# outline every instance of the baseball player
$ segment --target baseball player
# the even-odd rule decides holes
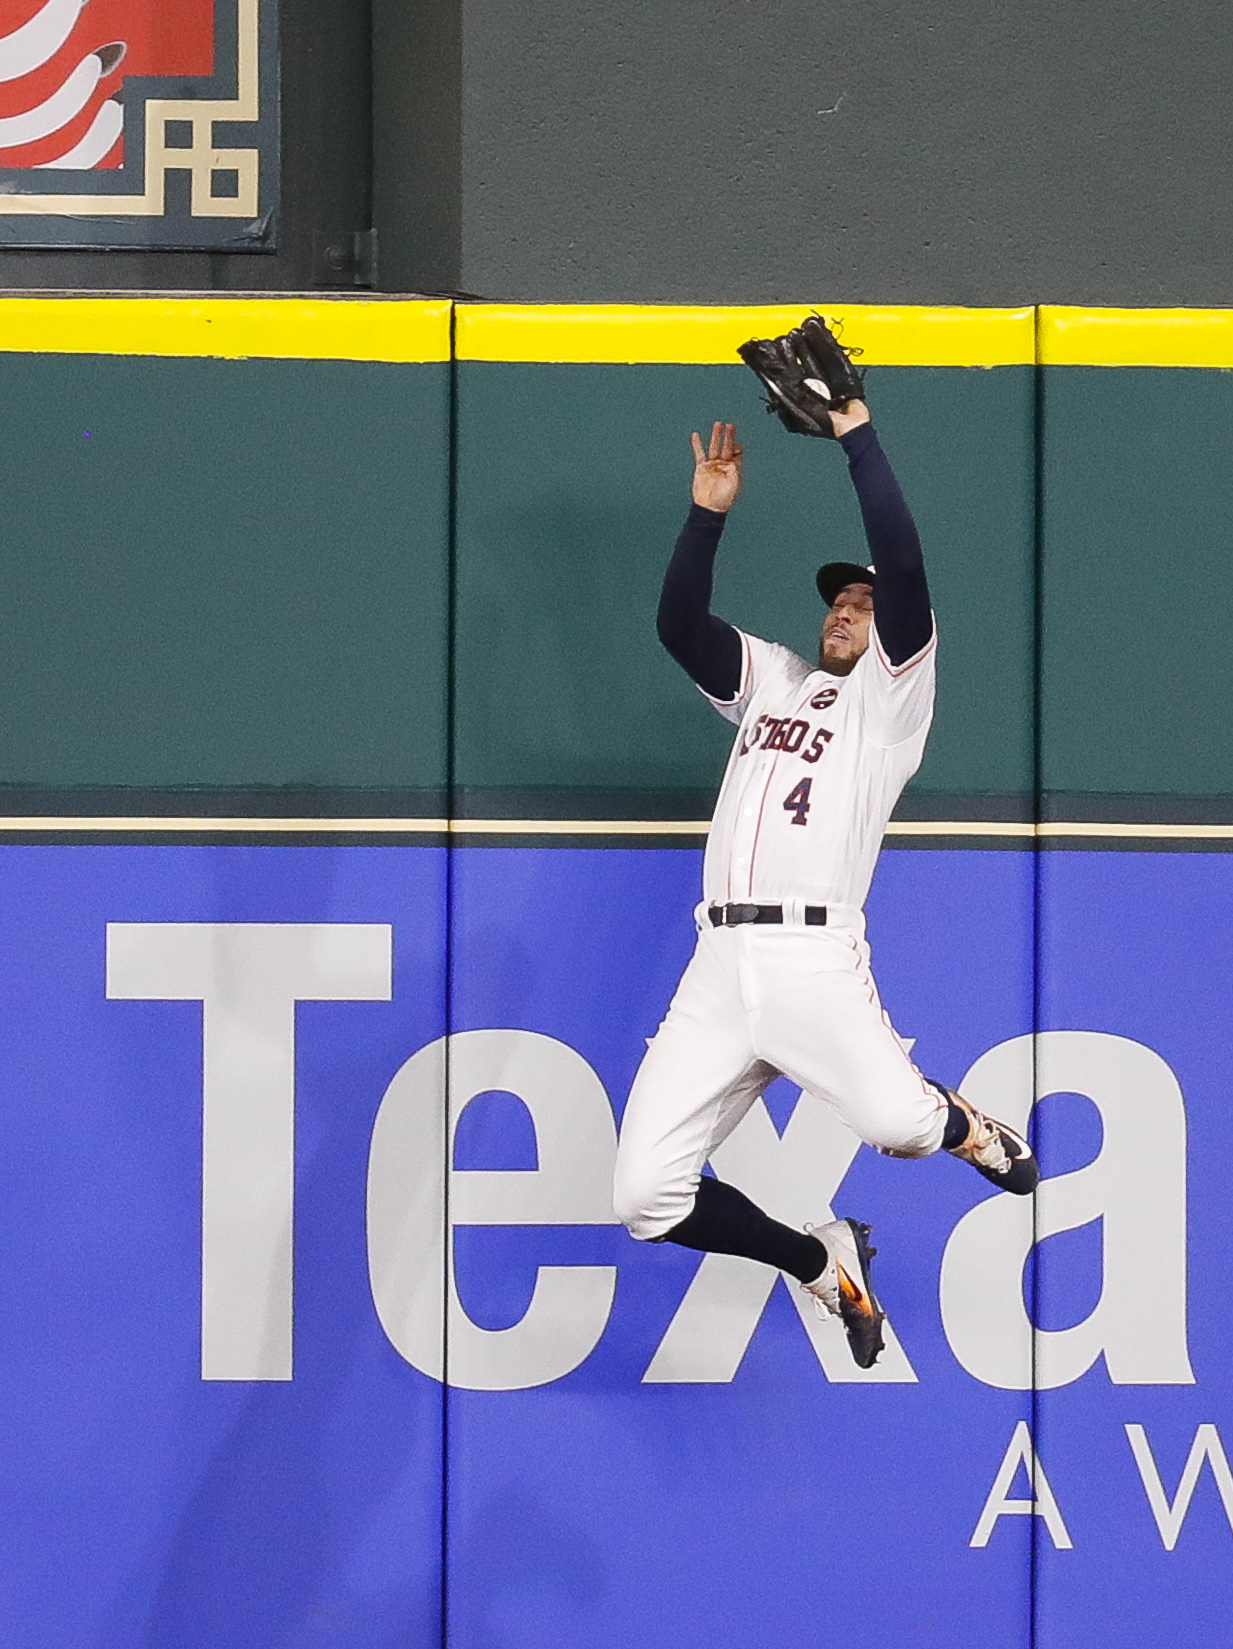
[[[881,1005],[871,971],[862,912],[888,818],[923,756],[934,704],[936,635],[918,532],[870,420],[859,375],[823,321],[813,316],[784,338],[751,342],[740,351],[771,392],[771,408],[792,431],[839,439],[860,505],[872,566],[834,561],[817,571],[817,588],[827,607],[816,664],[729,625],[709,611],[713,563],[727,516],[741,489],[742,455],[733,424],[715,423],[707,449],[694,433],[693,503],[666,574],[658,617],[659,638],[718,711],[737,728],[706,848],[696,950],[636,1076],[623,1120],[615,1177],[615,1211],[636,1238],[752,1257],[799,1279],[820,1312],[840,1315],[857,1365],[870,1368],[882,1349],[882,1311],[871,1285],[869,1226],[847,1217],[798,1232],[772,1219],[736,1188],[702,1173],[703,1165],[779,1073],[831,1106],[861,1139],[887,1155],[917,1158],[945,1148],[1004,1190],[1028,1195],[1040,1181],[1037,1163],[1026,1141],[917,1069]]]

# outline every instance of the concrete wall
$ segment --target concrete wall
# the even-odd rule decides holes
[[[865,7],[742,0],[636,0],[619,8],[545,0],[412,6],[376,0],[387,16],[378,62],[384,92],[376,126],[379,224],[389,250],[382,281],[405,287],[443,283],[492,298],[524,301],[789,302],[819,294],[855,301],[999,305],[1026,302],[1217,305],[1233,302],[1233,224],[1223,209],[1233,43],[1222,8],[1167,0],[1151,7],[1115,0],[1084,6],[1041,0],[1007,8],[971,0],[883,0]],[[440,225],[435,245],[423,245],[416,224]]]

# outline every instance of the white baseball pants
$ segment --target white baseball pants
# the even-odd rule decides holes
[[[870,970],[861,916],[854,912],[849,926],[745,925],[729,928],[700,927],[697,948],[637,1073],[623,1118],[615,1174],[614,1201],[616,1214],[640,1240],[663,1236],[690,1214],[703,1164],[779,1073],[832,1106],[864,1142],[910,1156],[925,1156],[940,1148],[947,1114],[946,1101],[922,1078],[882,1007]]]

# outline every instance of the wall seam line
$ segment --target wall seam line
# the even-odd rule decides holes
[[[445,1028],[442,1206],[443,1227],[442,1309],[441,1462],[440,1649],[447,1649],[450,1635],[450,1443],[451,1399],[449,1355],[449,1313],[451,1289],[452,1253],[450,1214],[450,1178],[452,1162],[452,1039],[454,1024],[455,900],[455,843],[447,836],[445,851],[444,913],[445,925],[445,971],[443,1004]],[[449,349],[447,403],[446,642],[445,675],[445,796],[447,821],[453,821],[456,809],[456,752],[455,717],[457,698],[456,663],[457,592],[458,405],[458,365],[455,334],[457,307],[452,300],[449,306]]]
[[[1043,588],[1044,562],[1044,375],[1041,307],[1033,307],[1034,338],[1032,455],[1033,574],[1032,639],[1032,775],[1034,835],[1032,854],[1031,1004],[1032,1027],[1032,1106],[1039,1094],[1039,1042],[1041,1027],[1042,876],[1043,860],[1039,828],[1043,820],[1043,753],[1042,720],[1043,682],[1042,649],[1044,631]],[[1033,1238],[1028,1286],[1031,1321],[1031,1388],[1029,1406],[1034,1469],[1029,1487],[1033,1515],[1029,1518],[1028,1649],[1037,1649],[1039,1630],[1040,1517],[1035,1513],[1040,1411],[1038,1377],[1039,1201],[1035,1191],[1032,1197]]]

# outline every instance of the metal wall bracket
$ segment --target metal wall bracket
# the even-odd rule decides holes
[[[377,236],[375,228],[361,231],[315,231],[313,238],[312,278],[314,286],[343,288],[374,288],[377,280]]]

